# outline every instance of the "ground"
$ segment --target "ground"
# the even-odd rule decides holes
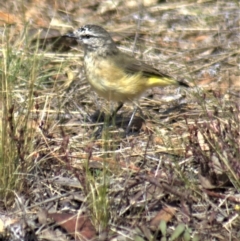
[[[141,1],[84,1],[45,1],[34,0],[30,1],[14,1],[0,4],[1,50],[1,107],[0,191],[0,240],[214,240],[240,240],[239,224],[240,200],[239,192],[240,188],[240,112],[239,25],[240,21],[238,1]],[[189,83],[191,88],[157,87],[149,90],[135,103],[126,103],[113,121],[109,121],[109,115],[116,104],[107,102],[92,91],[84,75],[82,48],[76,42],[61,36],[85,24],[98,24],[108,30],[121,50],[152,65],[161,71]],[[129,134],[125,132],[135,105],[141,109],[135,117]]]

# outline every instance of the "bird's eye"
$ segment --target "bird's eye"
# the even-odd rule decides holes
[[[87,39],[88,39],[92,36],[88,35],[83,36]]]

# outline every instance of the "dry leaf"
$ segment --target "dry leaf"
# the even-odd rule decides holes
[[[15,24],[17,22],[17,18],[13,15],[9,13],[1,12],[0,13],[0,26],[4,25],[5,24]]]
[[[212,185],[209,179],[208,178],[203,176],[199,174],[199,180],[203,188],[208,189],[213,189],[217,187],[213,185]]]
[[[78,241],[87,240],[94,238],[96,235],[96,231],[90,220],[88,216],[84,215],[80,215],[65,213],[50,213],[52,214],[48,214],[48,217],[53,219],[56,223],[62,227],[71,235]]]
[[[161,221],[164,220],[165,222],[169,222],[175,214],[176,210],[176,208],[169,206],[165,206],[167,207],[163,207],[151,221],[150,224],[150,226],[152,230],[156,230],[158,227]]]

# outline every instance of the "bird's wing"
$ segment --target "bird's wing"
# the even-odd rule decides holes
[[[150,65],[147,64],[130,56],[126,55],[124,55],[124,60],[120,63],[124,68],[125,72],[129,74],[135,74],[139,72],[141,72],[143,76],[149,77],[153,77],[154,76],[158,77],[173,78],[168,75],[161,72],[155,68]]]
[[[142,75],[146,77],[153,77],[166,78],[170,80],[174,80],[174,78],[168,75],[161,72],[155,68],[135,58],[125,54],[121,55],[119,55],[118,61],[117,61],[120,67],[124,68],[124,71],[129,74],[135,74],[141,72]],[[189,87],[189,84],[185,82],[187,81],[181,80],[175,80],[178,84],[185,87]]]

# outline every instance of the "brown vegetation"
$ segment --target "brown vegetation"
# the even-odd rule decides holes
[[[10,1],[0,4],[1,50],[1,125],[0,172],[0,240],[193,240],[240,240],[239,224],[240,186],[240,121],[239,20],[239,6],[237,1],[143,1],[143,5],[136,1],[86,1],[82,0],[60,1]],[[60,36],[67,32],[88,23],[101,25],[110,32],[121,50],[134,55],[159,69],[180,79],[187,79],[192,85],[192,89],[157,88],[148,91],[138,102],[143,114],[136,115],[130,135],[126,135],[125,131],[133,110],[133,103],[127,103],[116,117],[114,123],[109,123],[108,117],[113,105],[92,92],[85,78],[82,63],[83,52],[74,42]]]

